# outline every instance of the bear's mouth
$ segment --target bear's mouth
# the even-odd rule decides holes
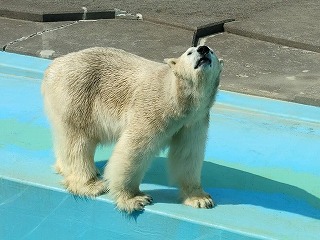
[[[204,64],[211,64],[211,59],[208,59],[210,58],[203,56],[205,57],[202,57],[197,61],[195,66],[194,69],[196,69],[203,65]]]

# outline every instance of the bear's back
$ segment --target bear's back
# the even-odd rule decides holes
[[[86,122],[88,123],[92,117],[92,113],[97,111],[96,109],[107,109],[112,110],[114,116],[118,117],[130,106],[132,106],[131,102],[135,101],[135,106],[142,105],[137,102],[138,99],[142,100],[148,98],[147,96],[133,97],[134,94],[143,95],[151,95],[150,98],[159,98],[153,93],[159,93],[159,89],[158,85],[161,85],[161,79],[158,75],[159,70],[167,67],[167,65],[151,61],[119,49],[95,47],[72,53],[66,55],[55,59],[46,71],[42,86],[42,91],[44,96],[49,102],[54,103],[56,111],[60,112],[64,117],[78,124]],[[157,81],[152,81],[152,79],[157,79]]]

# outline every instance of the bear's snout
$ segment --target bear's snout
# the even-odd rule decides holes
[[[206,46],[199,46],[197,50],[197,52],[201,54],[202,55],[207,55],[205,54],[209,53],[210,49]]]
[[[212,58],[210,54],[209,55],[210,50],[209,47],[205,46],[199,46],[197,49],[198,54],[199,52],[199,58],[196,62],[194,69],[198,69],[198,68],[203,65],[212,67],[211,66]]]

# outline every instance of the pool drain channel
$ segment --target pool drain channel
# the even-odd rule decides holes
[[[226,19],[221,21],[200,26],[195,29],[192,42],[192,46],[194,47],[198,45],[201,38],[216,34],[224,32],[224,24],[230,22],[235,21],[235,19]]]

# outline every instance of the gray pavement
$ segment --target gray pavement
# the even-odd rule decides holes
[[[60,1],[56,0],[42,1],[29,0],[21,1],[2,0],[0,7],[0,15],[8,17],[0,19],[0,44],[5,51],[50,58],[54,58],[67,53],[94,46],[109,46],[123,49],[153,60],[161,61],[165,58],[179,56],[188,47],[192,44],[194,30],[201,26],[231,19],[235,21],[224,24],[225,33],[205,37],[199,41],[212,47],[225,62],[225,67],[221,84],[221,89],[312,105],[320,106],[320,39],[320,2],[316,0],[298,0],[292,1],[280,0],[246,1],[228,0],[208,1],[192,0],[178,1],[122,1],[112,0],[107,2],[102,0],[80,1],[70,0]],[[15,12],[14,18],[26,18],[26,13],[47,14],[63,12],[81,12],[84,5],[90,11],[109,11],[117,8],[134,14],[139,13],[143,15],[143,20],[114,19],[90,21],[36,22],[10,18],[10,12]]]
[[[23,0],[1,0],[0,10],[3,9],[15,12],[21,15],[22,19],[24,18],[24,13],[42,13],[72,11],[82,11],[82,7],[86,7],[89,11],[90,9],[99,10],[111,10],[116,8],[133,13],[140,13],[148,20],[183,26],[187,28],[194,28],[201,25],[218,21],[225,19],[234,18],[240,20],[246,19],[255,13],[263,12],[268,9],[288,4],[286,0],[261,0],[257,2],[256,0],[247,0],[244,5],[243,1],[233,0],[217,0],[213,1],[193,0],[178,0],[180,1],[164,0],[160,1],[156,0],[150,0],[146,1],[140,0],[136,1],[128,0],[107,0],[109,1],[101,0]]]
[[[223,58],[225,63],[221,84],[222,89],[249,94],[307,104],[320,106],[320,54],[318,53],[271,43],[227,33],[223,33],[206,38],[205,43],[216,51],[218,55]]]
[[[271,42],[302,49],[313,51],[320,52],[320,4],[319,0],[307,0],[305,1],[292,1],[285,5],[274,8],[268,9],[262,12],[256,13],[251,17],[245,20],[232,22],[225,25],[225,30],[231,33]]]

